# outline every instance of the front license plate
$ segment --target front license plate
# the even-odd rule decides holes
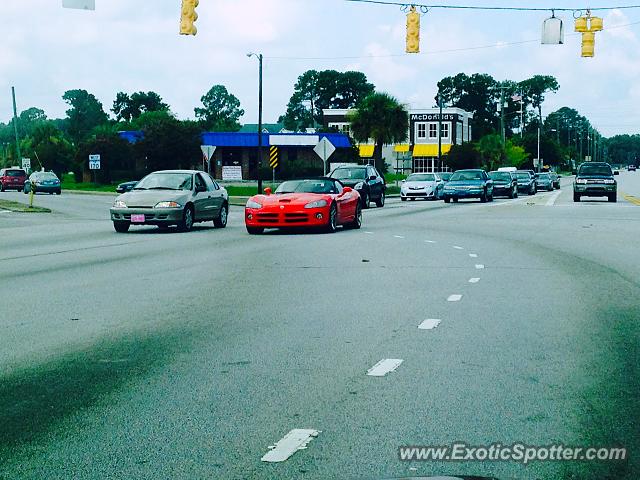
[[[134,223],[144,223],[145,221],[145,215],[143,214],[132,214],[131,217],[131,222]]]

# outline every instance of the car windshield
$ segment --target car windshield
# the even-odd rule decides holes
[[[451,177],[450,181],[463,181],[482,180],[483,178],[481,171],[457,171]]]
[[[583,175],[604,176],[611,176],[612,174],[610,167],[606,165],[584,165],[580,167],[578,175]]]
[[[489,175],[493,180],[500,180],[511,181],[512,178],[510,174],[505,172],[490,172]]]
[[[529,173],[525,172],[516,172],[515,175],[517,178],[518,179],[527,179],[527,180],[531,178],[531,176]]]
[[[439,174],[441,178],[441,179],[445,181],[449,181],[452,175],[451,173],[441,173]]]
[[[319,194],[336,193],[335,185],[332,181],[324,179],[310,179],[306,180],[301,180],[287,181],[281,184],[277,189],[275,193],[277,194],[298,193],[315,193]]]
[[[362,168],[337,168],[331,175],[331,177],[341,180],[355,179],[360,180],[366,178],[366,169]]]
[[[433,174],[429,174],[423,173],[421,174],[413,174],[408,177],[406,181],[411,182],[420,182],[435,181],[436,179],[435,175]]]
[[[7,170],[6,172],[6,176],[13,177],[18,177],[25,176],[25,172],[21,170]]]
[[[539,179],[548,180],[550,179],[550,175],[547,173],[542,173],[538,174],[538,176]]]
[[[192,174],[188,173],[172,172],[157,172],[149,175],[142,179],[133,190],[192,190]]]

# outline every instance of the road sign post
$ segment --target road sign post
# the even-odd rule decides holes
[[[314,148],[314,152],[322,159],[323,163],[323,167],[324,175],[327,176],[327,161],[330,156],[335,152],[336,148],[327,138],[328,137],[323,137]]]
[[[279,151],[277,146],[272,145],[270,148],[269,153],[269,165],[272,169],[272,184],[275,184],[275,169],[278,167],[279,163]]]
[[[201,149],[203,157],[203,170],[207,171],[207,173],[211,174],[211,161],[216,149],[216,146],[206,145],[201,145]],[[205,161],[206,163],[206,169],[205,166]]]
[[[22,169],[28,172],[31,170],[31,162],[30,158],[22,158],[22,163],[21,161]]]
[[[101,158],[99,154],[93,154],[89,155],[89,168],[93,173],[93,183],[96,183],[97,177],[97,173],[96,171],[101,169]]]

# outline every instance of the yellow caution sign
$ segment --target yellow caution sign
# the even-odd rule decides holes
[[[277,168],[279,163],[279,154],[278,147],[276,146],[272,146],[270,147],[269,156],[269,166],[273,169]]]

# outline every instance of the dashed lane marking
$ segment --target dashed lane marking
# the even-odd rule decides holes
[[[436,328],[441,322],[441,319],[425,319],[418,327],[419,329],[423,329],[428,330]]]
[[[477,258],[478,256],[478,255],[474,253],[470,253],[469,256],[469,257],[473,258]]]
[[[370,231],[366,231],[363,233],[368,234],[372,234],[374,233]]]
[[[293,429],[279,441],[274,445],[269,447],[270,451],[265,454],[260,460],[264,462],[281,462],[285,461],[294,454],[298,450],[306,449],[307,446],[312,439],[318,436],[319,431],[312,429]]]
[[[453,248],[459,250],[463,250],[464,248],[460,246],[454,245]]]
[[[469,283],[478,283],[480,280],[480,278],[474,277],[469,279]]]
[[[482,264],[476,264],[475,267],[477,269],[483,269],[486,267]]]
[[[367,371],[367,376],[375,376],[379,377],[384,376],[388,373],[395,371],[403,361],[402,359],[382,359]]]
[[[457,302],[461,300],[462,299],[462,295],[460,294],[451,294],[447,299],[448,302]]]
[[[395,235],[392,237],[400,239],[404,239],[406,237],[398,235]]]
[[[425,240],[425,243],[435,244],[436,242],[437,241],[429,240]]]
[[[560,191],[559,191],[554,194],[550,196],[545,205],[546,206],[553,206],[558,198],[562,192]]]

